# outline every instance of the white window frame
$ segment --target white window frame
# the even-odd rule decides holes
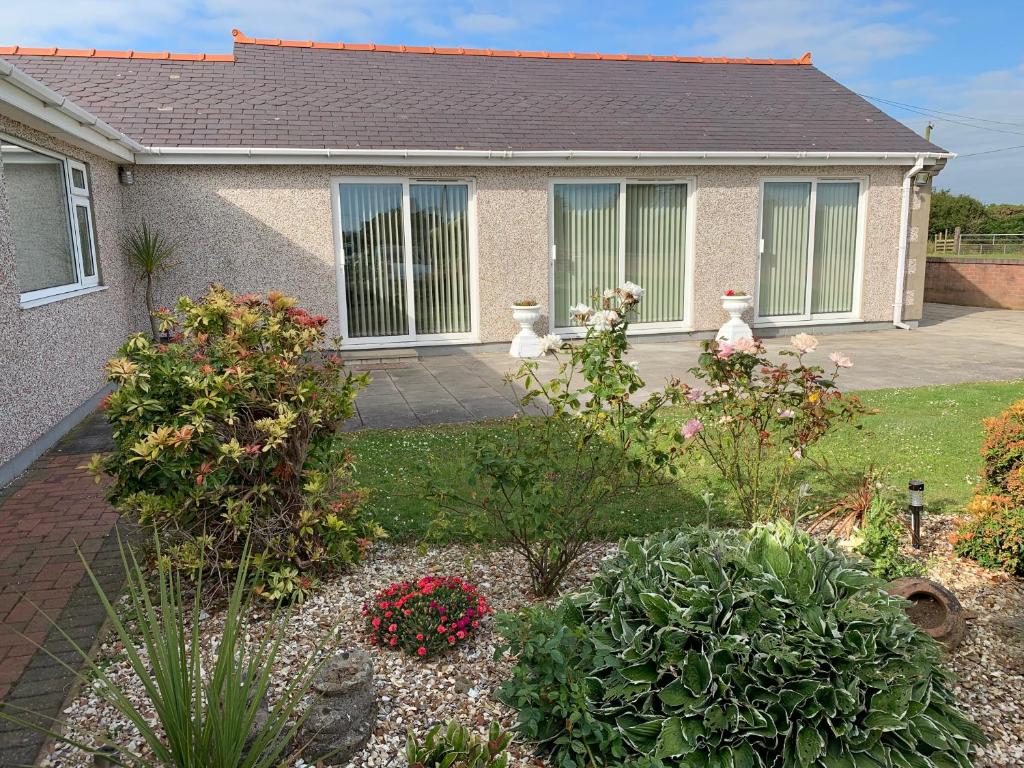
[[[780,327],[861,322],[863,317],[864,250],[865,246],[867,202],[869,189],[869,176],[771,176],[760,179],[757,226],[756,255],[757,266],[754,293],[754,316],[752,325],[759,327]],[[761,317],[759,303],[763,248],[763,209],[765,197],[765,184],[775,183],[798,182],[811,183],[807,252],[807,283],[805,287],[805,313]],[[813,283],[813,266],[817,192],[818,185],[831,183],[859,183],[853,295],[850,312],[816,313],[810,312]]]
[[[20,304],[24,308],[99,289],[99,266],[88,168],[86,164],[51,150],[39,147],[16,136],[0,132],[0,140],[21,147],[26,150],[50,157],[60,161],[63,171],[64,193],[69,231],[69,242],[72,249],[72,261],[75,278],[74,282],[48,288],[20,293]],[[86,207],[90,232],[90,253],[94,275],[85,276],[82,247],[77,218],[76,205]],[[72,168],[82,171],[86,182],[86,187],[74,186]],[[17,277],[17,259],[15,253],[15,272]]]
[[[332,176],[330,180],[337,291],[341,336],[347,349],[358,349],[478,343],[480,326],[476,191],[475,178],[389,176]],[[409,333],[401,336],[369,337],[350,338],[348,330],[348,316],[345,298],[345,278],[340,195],[340,184],[402,184],[402,215],[404,254],[406,275],[412,276],[412,233],[410,195],[410,186],[425,185],[459,184],[467,186],[467,200],[471,330],[467,333],[416,334],[413,279],[406,279],[406,305]]]
[[[683,319],[679,321],[645,322],[630,322],[629,335],[644,335],[675,332],[686,332],[694,330],[694,296],[696,189],[696,177],[607,177],[586,176],[582,177],[556,177],[549,180],[548,196],[549,307],[551,332],[570,338],[579,338],[586,335],[586,327],[565,324],[569,318],[555,318],[555,264],[557,257],[555,242],[555,186],[562,184],[619,184],[618,208],[619,228],[618,237],[619,241],[618,284],[625,282],[626,210],[626,189],[628,185],[686,184],[686,233],[684,247]]]

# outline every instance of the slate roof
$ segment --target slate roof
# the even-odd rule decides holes
[[[416,49],[279,41],[253,41],[237,33],[233,56],[165,54],[0,47],[0,56],[127,135],[148,146],[348,149],[927,152],[943,151],[810,65],[810,58],[753,63],[736,60]]]

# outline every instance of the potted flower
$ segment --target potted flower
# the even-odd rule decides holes
[[[721,295],[722,308],[729,314],[730,318],[719,330],[716,339],[732,342],[744,338],[752,338],[752,331],[742,318],[743,313],[753,305],[753,297],[745,292],[732,289],[728,289]]]
[[[513,319],[521,328],[512,341],[509,354],[514,357],[521,358],[529,358],[538,357],[541,353],[540,341],[533,328],[540,315],[539,303],[535,299],[529,298],[517,300],[512,303]]]

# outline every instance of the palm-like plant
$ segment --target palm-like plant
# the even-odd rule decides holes
[[[155,340],[158,335],[158,324],[154,314],[153,292],[156,274],[165,270],[171,265],[171,260],[177,248],[177,243],[169,240],[158,231],[150,228],[144,221],[140,224],[132,225],[121,234],[121,250],[142,274],[140,278],[146,281],[145,300],[151,327],[152,336]]]

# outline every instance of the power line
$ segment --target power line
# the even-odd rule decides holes
[[[940,115],[944,115],[982,122],[986,122],[1000,125],[1004,125],[1013,127],[1024,128],[1024,123],[1002,121],[943,111],[923,106],[909,104],[879,97],[857,93],[864,98],[885,103],[912,110],[922,110]]]
[[[957,159],[961,159],[975,156],[1021,149],[1024,149],[1024,144],[1007,147],[988,150],[965,154],[959,155],[958,154]]]
[[[974,124],[946,117],[941,117],[914,107],[906,106],[901,106],[900,108],[932,119],[955,124],[974,129],[1004,134],[1024,136],[1024,131],[1015,131]]]

